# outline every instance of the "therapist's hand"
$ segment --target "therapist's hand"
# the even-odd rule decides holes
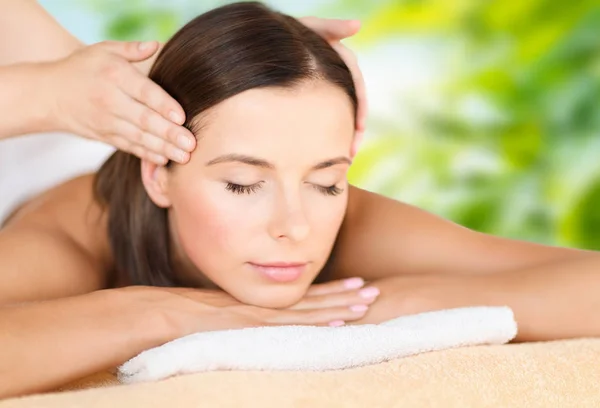
[[[358,102],[358,108],[356,122],[356,133],[351,153],[354,157],[362,140],[366,125],[367,111],[367,102],[366,89],[364,79],[358,65],[355,55],[347,48],[340,41],[357,33],[360,28],[360,22],[355,20],[326,19],[309,16],[300,18],[299,21],[328,41],[331,46],[336,50],[350,70],[354,81]]]
[[[156,54],[159,46],[157,42],[103,42],[82,48],[65,59],[45,64],[41,91],[48,101],[53,129],[75,133],[84,137],[101,141],[160,165],[166,163],[167,159],[182,163],[187,162],[196,142],[190,131],[180,125],[185,121],[184,110],[170,95],[141,72],[133,63],[148,60]]]

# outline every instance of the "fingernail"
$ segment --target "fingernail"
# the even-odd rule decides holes
[[[161,166],[166,164],[168,160],[166,157],[159,155],[153,155],[152,158],[154,162],[158,165],[162,165]]]
[[[355,277],[355,278],[346,279],[344,282],[344,287],[348,289],[357,289],[363,286],[365,282],[364,281],[363,279],[359,277]]]
[[[174,111],[170,111],[169,116],[170,120],[178,124],[182,124],[184,121],[184,117],[182,117],[182,115]]]
[[[140,51],[144,51],[150,48],[152,44],[152,42],[140,42],[138,46],[138,48]]]
[[[359,295],[364,298],[373,298],[379,295],[380,293],[379,289],[375,287],[368,287],[359,291]]]
[[[369,309],[367,305],[358,304],[360,305],[353,305],[349,307],[350,310],[354,312],[363,312]]]
[[[342,326],[345,324],[345,321],[341,320],[336,320],[329,323],[329,326],[333,327],[337,327]]]
[[[180,163],[183,163],[185,160],[187,153],[181,150],[176,149],[172,154],[171,159],[176,161]]]
[[[177,143],[179,147],[188,151],[191,151],[193,148],[193,144],[192,140],[188,137],[183,135],[179,135],[177,138]]]

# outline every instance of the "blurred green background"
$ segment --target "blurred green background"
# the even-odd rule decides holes
[[[504,236],[552,244],[600,249],[600,122],[600,5],[598,1],[514,0],[493,1],[477,0],[311,0],[307,1],[266,1],[272,7],[297,17],[305,15],[359,19],[364,23],[359,34],[345,43],[357,53],[366,79],[370,108],[367,137],[351,171],[351,181],[360,186],[415,205],[476,230]],[[182,25],[200,13],[230,1],[213,1],[97,0],[63,1],[40,1],[59,20],[86,42],[109,39],[167,39]]]

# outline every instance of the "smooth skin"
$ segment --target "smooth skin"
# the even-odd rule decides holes
[[[0,231],[0,269],[2,273],[0,323],[0,395],[5,397],[47,390],[89,374],[118,365],[146,349],[194,332],[270,325],[297,324],[331,325],[376,323],[402,315],[445,308],[474,305],[508,305],[514,310],[519,327],[518,341],[546,340],[600,335],[600,320],[597,316],[600,256],[595,252],[552,247],[500,238],[474,232],[409,205],[348,185],[347,208],[334,250],[329,284],[313,285],[307,279],[288,287],[279,287],[245,276],[236,259],[253,261],[244,252],[244,233],[261,234],[251,248],[266,254],[306,254],[308,260],[321,260],[322,248],[312,245],[311,238],[327,240],[327,233],[320,231],[312,238],[306,226],[317,225],[321,215],[339,208],[324,201],[340,197],[319,197],[313,185],[326,185],[346,171],[344,167],[321,173],[308,173],[309,163],[273,161],[283,150],[297,152],[293,139],[285,146],[268,142],[269,132],[252,132],[253,143],[246,146],[230,144],[267,158],[276,165],[273,173],[257,171],[246,164],[197,175],[184,190],[177,183],[186,183],[186,175],[197,173],[207,166],[201,155],[165,176],[148,162],[143,165],[146,188],[156,202],[187,217],[176,229],[180,238],[192,243],[197,238],[210,248],[187,248],[179,243],[175,253],[187,255],[181,263],[192,267],[178,269],[198,279],[196,266],[206,267],[206,275],[224,274],[218,282],[232,294],[216,288],[165,288],[128,286],[127,278],[115,274],[106,231],[106,214],[92,196],[93,175],[84,176],[54,188],[25,204]],[[211,241],[198,235],[192,227],[206,217],[223,215],[242,207],[256,215],[242,221],[241,232],[229,228],[226,220],[206,226],[208,234],[223,232],[232,239]],[[221,177],[256,178],[267,183],[255,196],[234,196]],[[208,202],[186,214],[185,204],[200,194],[216,194],[219,183],[223,201],[228,193],[227,206],[211,208]],[[343,144],[345,151],[350,151],[352,129],[347,129],[337,142],[327,145],[329,155],[338,155]],[[228,245],[233,257],[221,266],[208,251],[219,250],[221,244]],[[203,154],[218,153],[209,144],[210,135],[198,140]],[[263,212],[263,201],[275,206],[275,211]],[[284,104],[277,100],[267,106],[266,112]],[[303,197],[311,197],[309,209],[301,205]],[[274,297],[255,297],[254,289]],[[319,108],[312,99],[306,106]],[[254,206],[248,200],[257,200],[262,204]],[[296,304],[283,305],[284,298]],[[335,184],[345,188],[341,179]],[[272,300],[278,308],[269,307]]]
[[[179,104],[157,85],[147,78],[148,71],[161,46],[158,42],[106,42],[85,46],[65,30],[34,0],[0,0],[0,38],[6,39],[0,42],[0,83],[3,90],[0,94],[0,111],[4,113],[0,126],[0,139],[32,133],[63,131],[103,142],[157,164],[165,164],[168,159],[182,164],[188,161],[196,143],[192,134],[184,127],[185,113]],[[329,20],[307,17],[299,20],[325,38],[333,45],[350,67],[355,77],[360,106],[357,121],[358,142],[363,136],[366,114],[366,98],[364,84],[353,55],[339,41],[356,33],[360,27],[357,21]]]
[[[0,288],[0,396],[7,397],[48,390],[75,379],[119,364],[143,350],[192,332],[266,325],[291,324],[328,324],[342,320],[355,324],[376,323],[400,315],[451,307],[474,305],[508,305],[514,309],[519,326],[518,341],[529,341],[600,335],[599,302],[598,297],[600,257],[596,252],[553,247],[496,237],[469,230],[409,205],[348,185],[347,208],[333,252],[330,283],[309,286],[299,302],[289,307],[276,309],[245,304],[225,292],[214,289],[129,287],[124,279],[113,272],[112,257],[105,232],[106,215],[92,197],[92,174],[68,182],[48,191],[25,204],[0,231],[0,268],[3,283]],[[372,297],[361,297],[362,280],[368,282]],[[351,311],[350,306],[368,305],[368,311]]]

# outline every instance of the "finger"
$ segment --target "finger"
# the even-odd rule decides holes
[[[147,152],[146,159],[159,166],[163,166],[167,164],[169,160],[168,159],[168,158],[162,155],[151,152]]]
[[[150,57],[142,61],[134,63],[135,68],[139,71],[145,76],[149,76],[148,75],[158,56],[160,52],[164,47],[164,43],[159,43],[158,46],[157,52],[153,53]]]
[[[340,321],[351,321],[360,319],[367,313],[368,307],[363,307],[359,309],[352,309],[349,307],[336,307],[332,308],[319,310],[302,310],[298,311],[292,310],[279,310],[266,320],[267,322],[276,324],[321,325],[329,325],[330,322]]]
[[[363,289],[346,292],[321,295],[317,296],[305,297],[299,302],[289,308],[291,310],[323,309],[332,307],[349,306],[363,304],[370,304],[374,302],[379,295],[379,290],[374,287],[368,287]]]
[[[166,157],[150,152],[141,145],[132,144],[129,140],[118,135],[111,135],[110,137],[102,139],[110,142],[114,146],[123,151],[134,155],[141,159],[148,160],[160,166],[165,165],[168,161]]]
[[[154,55],[159,50],[159,43],[155,41],[140,42],[134,41],[130,42],[116,41],[103,41],[92,46],[92,47],[115,54],[126,59],[131,62],[142,61]]]
[[[113,134],[101,139],[109,143],[115,147],[119,150],[132,154],[133,154],[132,149],[133,145],[128,139],[123,137],[118,134]]]
[[[115,133],[121,133],[126,137],[130,138],[132,142],[142,144],[154,152],[160,154],[180,163],[184,163],[188,161],[190,156],[189,151],[193,150],[196,141],[190,131],[182,127],[175,125],[168,121],[152,110],[133,100],[126,95],[122,93],[115,97],[115,112],[118,116],[133,126],[125,127],[122,123],[120,128],[115,129]]]
[[[122,90],[129,96],[176,124],[180,125],[185,122],[185,114],[180,104],[163,89],[157,84],[147,77],[139,72],[135,67],[129,66],[123,75],[119,85]]]
[[[299,21],[307,27],[311,29],[328,41],[338,41],[356,34],[360,28],[360,21],[355,20],[328,19],[311,16],[299,18]]]
[[[305,295],[306,296],[315,296],[343,292],[350,290],[357,289],[365,285],[364,279],[357,277],[348,279],[339,280],[318,284],[314,284],[310,286]]]
[[[112,130],[115,135],[127,139],[131,145],[139,145],[145,152],[141,158],[147,158],[154,162],[156,161],[150,157],[163,157],[167,160],[173,160],[179,162],[187,162],[189,159],[189,153],[183,151],[165,140],[146,132],[129,122],[122,119],[117,119],[114,124]],[[159,164],[166,164],[161,161]]]
[[[364,138],[364,131],[358,131],[358,129],[355,133],[354,138],[352,142],[351,149],[350,157],[353,159],[356,155]]]
[[[360,132],[364,132],[366,123],[367,111],[367,103],[366,88],[363,76],[355,56],[349,49],[339,42],[333,42],[331,45],[339,54],[350,71],[352,76],[355,87],[358,102],[356,120],[356,130]]]
[[[167,164],[168,160],[166,157],[159,155],[149,151],[140,145],[134,145],[131,149],[131,153],[135,155],[142,160],[146,160],[151,162],[159,166],[163,166]]]

